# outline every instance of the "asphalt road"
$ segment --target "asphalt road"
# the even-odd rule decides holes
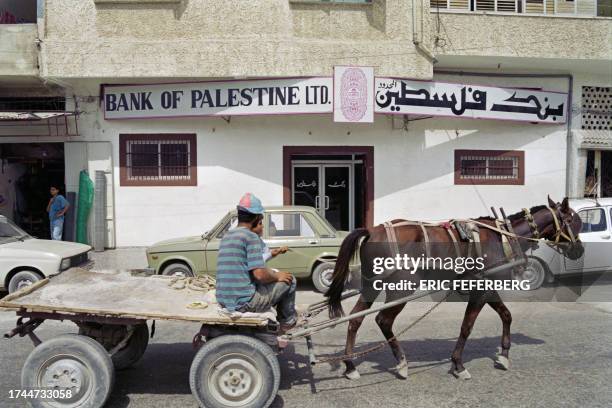
[[[511,359],[512,369],[506,372],[493,368],[493,359],[498,349],[501,324],[496,314],[490,309],[484,309],[468,342],[464,356],[473,379],[469,381],[460,381],[448,374],[450,356],[459,328],[465,303],[446,303],[411,331],[400,341],[410,360],[409,379],[398,379],[392,369],[395,364],[388,347],[359,360],[360,380],[349,381],[342,376],[342,368],[324,364],[311,370],[308,364],[305,343],[299,342],[289,346],[280,357],[282,378],[279,394],[274,402],[273,407],[453,407],[612,407],[612,352],[610,348],[612,337],[612,304],[556,303],[514,303],[509,306],[513,314]],[[112,396],[107,407],[163,407],[196,407],[188,386],[188,373],[194,351],[190,342],[198,327],[193,324],[158,322],[156,334],[143,358],[135,367],[118,373]],[[27,338],[0,339],[0,407],[23,407],[23,402],[8,399],[9,390],[20,388],[20,368],[33,346]],[[346,326],[340,326],[315,336],[316,349],[322,354],[340,352],[344,343]],[[46,322],[36,331],[43,340],[62,333],[75,332],[76,326],[71,323]],[[361,346],[371,345],[384,339],[370,316],[360,331],[358,342]],[[429,307],[431,303],[418,302],[410,304],[399,318],[395,328],[401,328]],[[14,314],[0,312],[0,333],[12,329],[15,320]],[[310,303],[321,298],[306,288],[298,293],[298,302]]]

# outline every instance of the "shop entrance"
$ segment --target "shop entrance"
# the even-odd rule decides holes
[[[39,238],[49,239],[49,225],[46,207],[50,197],[49,190],[50,185],[56,184],[60,187],[61,193],[65,195],[65,170],[64,143],[0,143],[0,213],[13,221],[28,233]]]
[[[339,152],[332,149],[343,149],[330,147],[321,148],[293,147],[285,147],[285,187],[286,193],[285,204],[312,206],[338,230],[351,230],[369,225],[371,215],[372,203],[370,196],[373,190],[373,175],[368,175],[374,167],[370,164],[373,155],[371,149],[367,152],[360,150]]]

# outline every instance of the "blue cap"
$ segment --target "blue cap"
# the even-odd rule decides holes
[[[252,214],[262,214],[265,212],[260,200],[257,197],[250,193],[245,193],[241,199],[237,207],[238,210],[242,210],[248,212]]]

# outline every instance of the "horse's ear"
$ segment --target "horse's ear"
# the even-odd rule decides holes
[[[556,203],[551,199],[549,195],[548,196],[548,206],[552,208],[555,208],[556,207]]]
[[[569,202],[568,197],[565,197],[561,204],[561,212],[567,212],[569,209]]]

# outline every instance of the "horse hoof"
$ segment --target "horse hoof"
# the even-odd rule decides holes
[[[465,370],[459,372],[455,370],[452,371],[452,373],[457,379],[464,380],[469,380],[472,378],[468,370],[467,369],[463,369]]]
[[[494,363],[495,368],[501,369],[504,370],[509,370],[510,368],[510,359],[502,355],[498,355]]]
[[[345,372],[345,375],[347,379],[352,380],[356,380],[360,378],[360,373],[356,369],[349,372]]]
[[[407,379],[408,377],[408,366],[407,362],[403,362],[399,364],[394,368],[397,370],[397,375],[402,379]]]

